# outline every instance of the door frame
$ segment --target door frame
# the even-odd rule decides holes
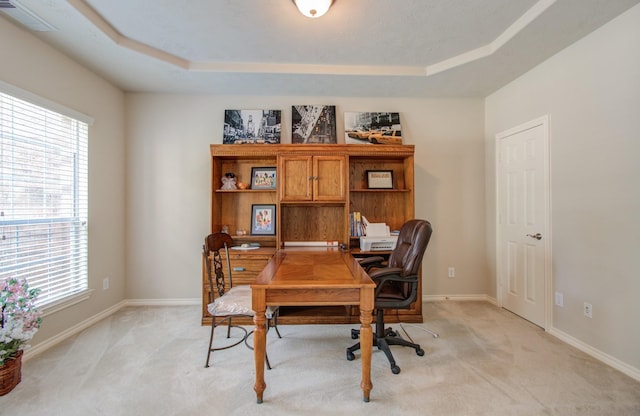
[[[550,150],[549,116],[545,115],[536,119],[524,123],[496,134],[494,143],[495,149],[495,200],[496,206],[495,210],[496,256],[496,285],[497,305],[502,308],[504,303],[504,292],[506,285],[504,274],[502,268],[503,254],[501,250],[502,242],[500,227],[500,199],[501,195],[500,182],[500,141],[507,137],[542,125],[543,136],[544,178],[544,190],[547,204],[544,208],[545,222],[545,230],[542,231],[544,236],[544,291],[543,295],[544,301],[544,328],[545,332],[552,327],[553,309],[554,302],[553,289],[552,262],[551,193]]]

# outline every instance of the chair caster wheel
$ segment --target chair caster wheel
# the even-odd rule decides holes
[[[391,367],[391,370],[393,374],[399,374],[401,370],[398,366],[395,365]]]
[[[355,355],[350,351],[347,351],[346,356],[347,360],[349,361],[353,361],[355,359]]]
[[[387,336],[394,337],[398,336],[396,335],[398,334],[394,331],[389,331],[387,334]]]
[[[357,330],[352,330],[351,333],[351,338],[354,339],[354,340],[359,338],[359,331]]]
[[[425,352],[423,349],[417,349],[416,352],[417,355],[420,356],[424,356]]]

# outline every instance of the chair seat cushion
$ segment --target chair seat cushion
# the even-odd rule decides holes
[[[247,285],[240,285],[232,288],[222,296],[217,298],[214,302],[208,305],[208,312],[214,316],[230,316],[234,315],[255,316],[255,313],[252,308],[252,298],[251,287]],[[265,314],[268,319],[272,318],[277,308],[275,307],[268,306]]]

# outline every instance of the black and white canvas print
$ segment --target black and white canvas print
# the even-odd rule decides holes
[[[292,106],[292,143],[317,144],[333,144],[337,143],[336,119],[335,106],[309,105],[300,105],[298,106]]]
[[[280,143],[281,131],[281,110],[225,110],[224,128],[223,137],[223,144],[245,144],[249,143],[262,144],[275,144]]]
[[[403,144],[402,131],[399,112],[345,112],[344,116],[345,132],[345,143],[350,144]]]

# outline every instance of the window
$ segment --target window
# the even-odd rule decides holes
[[[88,277],[87,258],[88,174],[87,169],[88,123],[0,92],[0,279],[11,277],[25,277],[31,286],[42,289],[36,304],[41,307],[56,305],[88,290]]]

